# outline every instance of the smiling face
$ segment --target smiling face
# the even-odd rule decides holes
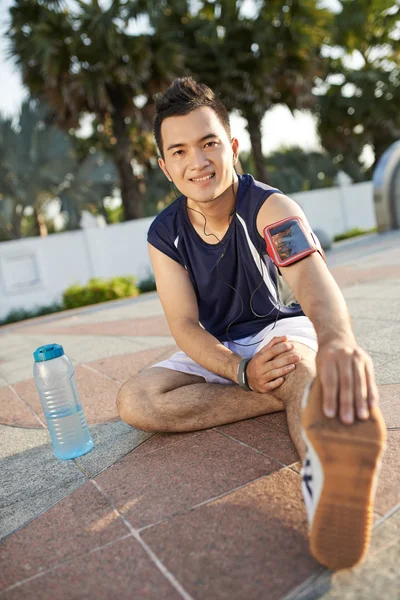
[[[180,192],[189,199],[198,203],[207,203],[222,195],[232,184],[232,174],[238,151],[238,141],[234,138],[230,140],[226,131],[212,108],[208,107],[201,107],[183,116],[168,117],[162,122],[161,131],[164,159],[159,158],[159,164],[168,179],[173,181]]]

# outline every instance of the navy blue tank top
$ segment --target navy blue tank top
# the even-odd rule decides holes
[[[283,193],[255,180],[251,175],[238,175],[239,181],[236,200],[236,209],[229,227],[221,241],[216,244],[209,244],[200,237],[191,223],[187,213],[185,196],[180,196],[156,217],[149,228],[147,240],[150,244],[183,266],[187,270],[196,294],[199,308],[199,319],[201,326],[220,341],[237,340],[255,334],[277,319],[304,315],[298,303],[290,307],[283,304],[279,299],[277,269],[266,253],[265,240],[259,235],[256,225],[257,215],[263,203],[274,193]]]

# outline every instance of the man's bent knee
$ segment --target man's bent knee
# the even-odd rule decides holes
[[[125,382],[121,387],[117,395],[116,403],[118,412],[121,419],[133,427],[152,432],[160,431],[160,423],[153,405],[151,396],[140,383],[139,378],[135,377]]]
[[[284,403],[287,409],[288,404],[299,402],[303,396],[304,390],[308,382],[312,380],[316,375],[316,365],[315,361],[316,353],[309,348],[299,343],[295,343],[295,350],[299,351],[302,357],[302,360],[296,364],[296,368],[286,377],[286,380],[275,392],[276,397]]]
[[[153,432],[171,432],[180,431],[179,426],[179,414],[176,406],[168,400],[165,394],[157,386],[151,385],[147,376],[147,371],[142,373],[124,383],[118,393],[116,401],[118,412],[121,419],[133,427],[146,431]]]

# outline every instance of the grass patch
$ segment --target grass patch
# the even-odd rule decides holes
[[[334,236],[334,240],[335,242],[344,240],[364,235],[377,232],[377,228],[375,227],[370,229],[366,229],[354,228],[343,233],[338,235]]]

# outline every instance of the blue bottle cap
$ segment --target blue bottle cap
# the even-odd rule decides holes
[[[33,354],[35,362],[47,361],[64,355],[64,351],[62,346],[58,344],[48,344],[37,348]]]

